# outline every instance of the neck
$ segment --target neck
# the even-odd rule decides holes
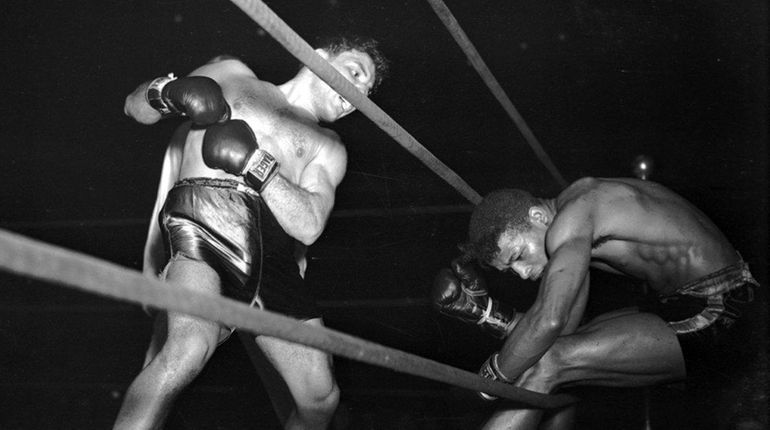
[[[318,123],[319,119],[314,110],[308,94],[312,94],[307,89],[302,87],[301,83],[302,81],[295,78],[283,84],[278,86],[280,90],[284,95],[288,103],[292,106],[296,108],[297,112],[306,117],[314,122]]]

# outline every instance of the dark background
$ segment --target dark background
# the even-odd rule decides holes
[[[655,160],[652,178],[677,191],[708,213],[739,249],[762,284],[767,285],[767,4],[760,1],[557,1],[517,2],[452,0],[449,7],[561,173],[570,181],[586,176],[632,176],[633,159],[642,154]],[[298,69],[297,61],[235,6],[225,0],[108,0],[31,2],[8,0],[1,21],[3,66],[0,138],[0,227],[138,269],[165,145],[176,123],[172,120],[149,127],[136,124],[123,115],[123,99],[141,82],[172,71],[181,76],[219,53],[239,56],[266,80],[282,84]],[[329,327],[474,372],[499,343],[474,329],[437,315],[425,301],[435,272],[457,254],[455,245],[464,239],[470,207],[463,197],[359,113],[332,125],[346,143],[350,158],[347,176],[338,190],[336,209],[323,236],[310,250],[308,280],[319,294]],[[416,0],[268,1],[268,5],[311,45],[318,36],[347,30],[377,37],[392,64],[392,74],[372,99],[481,195],[501,187],[525,188],[540,196],[553,196],[561,190],[483,83],[427,2]],[[138,371],[150,330],[150,319],[136,306],[0,273],[0,429],[110,428],[126,386]],[[767,345],[765,333],[754,340],[764,352],[736,375],[718,374],[708,383],[640,389],[581,389],[580,428],[642,428],[648,415],[654,428],[727,428],[746,416],[767,426]],[[492,410],[467,391],[337,358],[337,373],[343,394],[335,429],[475,428]],[[239,342],[229,341],[176,406],[168,428],[275,428],[277,424],[264,390]],[[639,294],[624,279],[596,275],[590,313],[630,304]],[[487,273],[493,293],[525,309],[536,286],[507,275]],[[766,328],[766,311],[752,318]]]

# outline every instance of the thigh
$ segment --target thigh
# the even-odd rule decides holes
[[[216,271],[204,262],[189,259],[178,255],[169,262],[164,272],[165,279],[171,288],[180,286],[201,292],[220,294],[221,290],[220,278]],[[207,339],[213,337],[215,342],[225,334],[229,334],[229,330],[217,323],[194,316],[182,313],[169,311],[167,317],[168,337],[187,336],[193,333],[205,336]]]
[[[612,311],[606,312],[602,314],[598,315],[582,326],[580,328],[584,330],[593,326],[599,323],[612,319],[628,315],[635,314],[640,312],[638,307],[628,307],[624,308],[618,309]]]
[[[332,356],[320,350],[269,336],[260,335],[256,337],[256,342],[270,362],[284,379],[295,398],[309,391],[322,390],[328,390],[334,383],[332,369]],[[306,321],[307,324],[322,326],[322,320],[319,318]]]
[[[558,374],[561,385],[572,383],[609,386],[641,386],[681,379],[685,376],[684,358],[677,337],[661,318],[653,314],[624,311],[598,318],[579,328],[571,335],[560,337],[551,349],[549,356],[552,365],[559,369]]]

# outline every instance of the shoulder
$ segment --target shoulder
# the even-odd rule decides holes
[[[318,125],[319,132],[323,137],[331,143],[342,146],[342,141],[338,133],[333,130],[329,128]]]
[[[347,151],[339,135],[334,130],[319,126],[319,132],[322,137],[323,143],[319,152],[319,156],[321,156],[333,159],[339,159],[345,163],[347,159]]]
[[[313,162],[322,166],[327,172],[334,183],[340,183],[346,171],[348,157],[346,149],[338,134],[332,130],[319,126],[319,131],[321,143],[318,153]]]
[[[559,210],[580,207],[594,209],[599,209],[616,204],[624,198],[632,197],[640,192],[640,188],[647,186],[646,181],[642,181],[632,178],[606,178],[584,177],[574,182],[558,195],[557,200],[557,206]]]
[[[237,61],[242,61],[238,57],[227,54],[224,54],[213,57],[207,64],[219,63],[219,62],[232,60]]]
[[[194,70],[190,75],[207,76],[219,81],[235,76],[239,76],[255,78],[256,74],[246,64],[236,57],[228,55],[221,55],[213,58],[203,65]]]
[[[584,177],[574,182],[558,195],[556,199],[556,203],[557,213],[556,218],[567,218],[576,212],[586,210],[597,203],[597,197],[602,191],[603,181],[599,179],[591,177]]]
[[[560,200],[569,201],[596,191],[602,184],[603,180],[593,177],[584,177],[575,181],[571,184],[563,191],[559,195],[557,199]]]
[[[602,181],[596,178],[586,177],[575,182],[560,194],[557,199],[557,211],[548,230],[546,241],[547,249],[552,251],[567,242],[575,240],[587,240],[590,244],[595,228],[595,213],[601,199],[597,197],[600,192]]]

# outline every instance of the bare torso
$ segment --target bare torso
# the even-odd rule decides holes
[[[280,162],[280,174],[294,184],[298,184],[301,176],[307,165],[329,147],[342,145],[338,137],[333,131],[322,127],[305,111],[290,105],[278,87],[270,83],[260,80],[249,71],[230,76],[220,81],[226,98],[232,109],[232,119],[241,119],[247,122],[255,134],[260,148],[269,152]],[[179,178],[199,177],[226,178],[242,181],[240,177],[231,175],[221,170],[209,169],[202,160],[201,147],[204,130],[191,130],[186,139]],[[212,66],[205,67],[200,69],[205,73],[217,79],[219,71]]]
[[[680,196],[656,183],[629,178],[611,179],[586,178],[576,182],[560,194],[556,201],[558,212],[554,224],[558,223],[562,217],[575,215],[576,211],[588,211],[588,223],[593,229],[591,265],[602,270],[623,274],[643,281],[651,288],[662,294],[669,294],[684,284],[734,263],[738,258],[736,251],[716,226],[699,210]]]

